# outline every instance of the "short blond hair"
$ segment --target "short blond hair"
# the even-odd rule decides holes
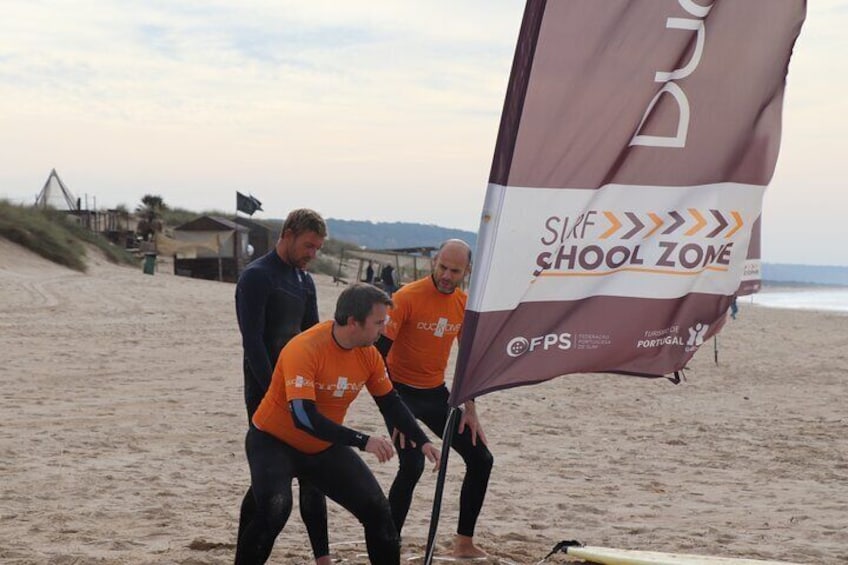
[[[306,232],[313,232],[323,238],[327,238],[327,227],[325,221],[319,213],[311,209],[303,208],[291,211],[288,215],[283,225],[280,236],[290,229],[294,236],[298,236]]]

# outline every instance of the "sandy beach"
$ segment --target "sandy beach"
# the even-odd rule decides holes
[[[559,540],[576,539],[590,545],[722,555],[833,565],[848,563],[848,315],[760,308],[742,299],[738,320],[729,322],[719,337],[717,365],[710,340],[693,359],[684,384],[608,375],[575,375],[483,397],[477,402],[496,462],[476,538],[495,563],[537,564]],[[249,480],[243,445],[246,419],[242,395],[241,348],[234,312],[233,285],[175,277],[165,269],[149,277],[139,269],[114,266],[90,251],[90,272],[83,274],[56,266],[0,238],[0,562],[8,564],[231,564],[239,503]],[[332,554],[347,563],[364,563],[361,526],[344,510],[329,502]],[[427,531],[435,474],[425,473],[404,531],[404,556],[420,554]],[[312,562],[305,531],[296,508],[273,553],[272,563],[297,564]],[[439,550],[444,553],[456,525],[462,461],[452,456],[439,534]],[[371,398],[362,394],[351,410],[349,424],[371,433],[383,433],[382,421]],[[327,277],[317,276],[322,320],[330,317],[339,288]],[[396,459],[383,465],[364,455],[386,489],[396,469]],[[545,563],[564,563],[568,558],[558,554]]]

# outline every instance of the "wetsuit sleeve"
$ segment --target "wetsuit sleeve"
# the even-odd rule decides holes
[[[244,353],[252,374],[261,386],[263,391],[267,391],[270,385],[273,366],[267,352],[263,341],[265,328],[265,308],[271,289],[270,280],[257,271],[248,270],[242,275],[236,287],[236,310],[238,323],[242,338]]]
[[[314,401],[305,399],[293,399],[289,404],[294,423],[297,428],[321,440],[336,444],[351,446],[364,450],[367,444],[369,436],[336,423],[325,417],[319,412]]]
[[[429,438],[425,434],[418,425],[414,417],[395,390],[389,391],[389,393],[374,399],[385,418],[390,422],[408,438],[415,442],[418,447],[430,442]]]
[[[393,344],[393,340],[382,334],[378,339],[375,345],[384,360],[386,359]]]
[[[301,326],[301,331],[305,331],[319,322],[319,318],[317,300],[317,292],[314,281],[309,273],[303,272],[305,279],[306,302],[304,315]]]

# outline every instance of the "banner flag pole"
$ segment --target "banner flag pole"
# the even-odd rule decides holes
[[[443,434],[443,439],[440,460],[440,466],[436,484],[427,543],[425,552],[424,565],[431,565],[434,555],[436,536],[447,469],[449,456],[457,420],[460,414],[460,410],[453,406],[450,410]]]

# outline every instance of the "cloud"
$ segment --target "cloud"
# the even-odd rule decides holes
[[[134,202],[143,191],[159,190],[178,205],[191,206],[192,194],[204,193],[203,208],[214,199],[229,202],[233,186],[255,188],[264,197],[281,185],[308,189],[318,205],[350,201],[349,211],[390,220],[394,214],[425,214],[429,222],[440,216],[434,194],[455,191],[458,183],[473,183],[472,198],[480,199],[495,136],[523,2],[430,2],[425,11],[420,4],[390,1],[356,2],[132,2],[102,1],[75,2],[61,10],[47,3],[17,3],[5,11],[0,27],[0,101],[15,112],[0,120],[0,142],[17,167],[5,179],[5,187],[36,185],[53,165],[80,192],[100,192],[99,202]],[[337,196],[337,189],[358,178],[394,205],[380,212],[360,197]],[[485,164],[473,169],[474,178],[455,169],[467,166],[470,158]],[[284,211],[291,196],[271,195]],[[476,212],[460,225],[476,227]],[[410,209],[410,195],[425,202]],[[451,218],[469,215],[458,208]]]
[[[22,112],[91,113],[107,120],[130,120],[164,124],[202,124],[219,117],[232,123],[260,126],[269,114],[320,114],[340,98],[367,112],[404,112],[412,99],[420,101],[423,110],[444,103],[440,92],[460,93],[456,105],[469,110],[478,106],[474,86],[491,89],[493,62],[509,63],[512,41],[491,34],[499,28],[517,30],[516,23],[497,22],[485,33],[484,12],[472,13],[446,2],[430,3],[425,17],[419,5],[391,2],[348,3],[322,2],[176,3],[130,4],[104,1],[86,3],[73,12],[52,9],[44,4],[16,4],[8,21],[23,22],[6,28],[0,54],[9,64],[0,76],[0,86]],[[472,3],[478,10],[485,4]]]
[[[462,0],[341,2],[334,0],[163,1],[83,0],[60,3],[34,0],[4,4],[0,30],[0,190],[29,201],[53,166],[77,193],[98,193],[98,203],[133,203],[146,192],[162,193],[171,204],[193,208],[230,208],[235,188],[253,192],[281,215],[299,197],[331,216],[381,220],[419,220],[472,229],[476,228],[523,8],[524,0]],[[848,117],[842,92],[848,91],[848,37],[844,32],[848,1],[817,0],[808,3],[808,15],[791,61],[787,86],[782,153],[766,205],[766,226],[772,217],[801,234],[800,220],[791,218],[800,188],[828,201],[832,210],[845,208],[840,158]],[[818,227],[810,220],[808,237],[815,239]],[[772,261],[783,248],[769,246]]]

